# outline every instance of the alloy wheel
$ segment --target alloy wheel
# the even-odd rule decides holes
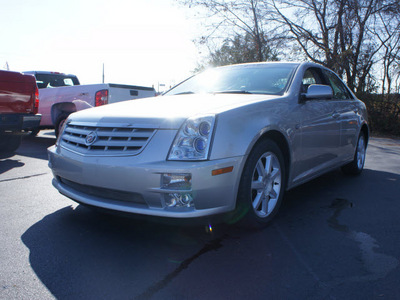
[[[364,165],[366,154],[365,140],[364,135],[361,134],[361,135],[358,142],[357,149],[357,165],[358,169],[362,169]]]
[[[253,173],[251,185],[251,194],[252,204],[254,211],[258,217],[263,218],[269,216],[277,204],[281,192],[282,178],[281,167],[277,156],[271,152],[265,152],[258,160],[255,166]]]

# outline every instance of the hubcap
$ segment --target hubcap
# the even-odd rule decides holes
[[[362,135],[361,135],[358,142],[357,149],[357,165],[358,169],[362,169],[364,165],[366,153],[364,136]]]
[[[252,203],[254,211],[259,217],[264,218],[268,216],[274,210],[279,198],[281,187],[281,167],[278,159],[274,153],[268,152],[262,155],[257,162],[253,172],[251,191]]]

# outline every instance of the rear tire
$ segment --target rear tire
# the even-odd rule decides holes
[[[13,134],[9,133],[11,134],[0,134],[0,153],[4,154],[11,153],[15,152],[20,145],[21,144],[22,136],[17,134]]]
[[[282,152],[276,143],[268,139],[259,141],[250,153],[243,171],[239,187],[235,216],[240,219],[238,224],[250,228],[259,228],[263,227],[270,222],[277,213],[281,205],[286,185],[286,175],[284,159]]]
[[[361,173],[364,167],[366,155],[366,149],[367,145],[365,136],[363,132],[361,132],[358,139],[357,146],[353,161],[346,165],[341,168],[343,173],[351,175],[357,175]]]
[[[37,136],[37,135],[40,131],[40,129],[38,128],[34,128],[36,129],[31,130],[29,134],[29,136],[33,137]]]

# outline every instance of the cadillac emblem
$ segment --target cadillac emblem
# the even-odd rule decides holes
[[[90,146],[97,140],[98,136],[96,132],[93,131],[89,133],[86,137],[85,142],[86,146]]]

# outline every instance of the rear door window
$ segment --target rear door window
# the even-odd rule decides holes
[[[327,70],[322,70],[327,79],[329,84],[332,88],[333,92],[333,98],[339,100],[353,99],[350,92],[349,91],[342,81],[332,72]]]

